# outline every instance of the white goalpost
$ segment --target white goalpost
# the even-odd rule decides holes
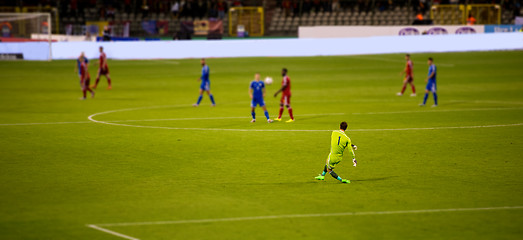
[[[51,13],[33,13],[0,13],[0,38],[2,42],[15,42],[38,41],[46,42],[49,44],[48,49],[49,47],[48,61],[52,60],[52,28]]]

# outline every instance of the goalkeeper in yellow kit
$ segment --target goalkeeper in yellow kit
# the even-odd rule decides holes
[[[334,178],[338,180],[343,183],[350,183],[350,180],[339,177],[333,170],[337,164],[341,162],[343,155],[344,151],[348,148],[353,160],[353,166],[356,167],[357,163],[354,152],[357,148],[357,146],[351,143],[351,139],[347,136],[345,132],[348,126],[347,122],[342,122],[340,125],[340,130],[333,131],[331,137],[331,148],[330,153],[327,159],[326,164],[323,171],[319,176],[315,177],[316,180],[323,180],[326,178],[324,177],[328,172]]]

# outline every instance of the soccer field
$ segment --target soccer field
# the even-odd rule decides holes
[[[198,97],[200,59],[141,61],[108,61],[114,88],[106,91],[107,82],[103,77],[94,98],[82,101],[78,77],[74,71],[75,61],[30,62],[0,61],[0,150],[0,239],[86,239],[115,240],[122,239],[159,240],[182,239],[523,239],[523,51],[413,54],[415,84],[418,96],[396,96],[402,85],[403,54],[329,57],[209,59],[211,87],[218,106],[212,107],[206,95],[199,107],[191,107]],[[248,88],[255,72],[275,78],[275,84],[267,86],[266,101],[271,118],[277,117],[279,100],[271,96],[280,86],[280,69],[287,67],[292,83],[292,105],[296,119],[294,123],[277,122],[270,124],[264,121],[263,110],[256,108],[258,122],[251,123]],[[359,165],[355,168],[347,155],[335,170],[340,176],[351,180],[351,184],[342,184],[328,175],[322,183],[314,179],[322,170],[329,152],[331,131],[337,129],[341,121],[349,122],[348,135],[358,147],[356,155]],[[438,70],[438,108],[431,108],[433,99],[431,94],[426,107],[418,107],[423,98],[428,57],[433,57]],[[90,68],[92,83],[97,75],[94,60]],[[286,109],[282,120],[289,120]]]

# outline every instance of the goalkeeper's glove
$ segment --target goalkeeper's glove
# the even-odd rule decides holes
[[[357,166],[357,162],[355,158],[353,158],[353,166],[356,167]]]
[[[353,144],[351,144],[351,147],[354,149],[352,150],[357,150],[357,146]]]

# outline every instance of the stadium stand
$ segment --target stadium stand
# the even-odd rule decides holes
[[[444,11],[436,11],[441,9],[439,3],[460,1],[428,0],[424,1],[416,0],[403,1],[395,0],[251,0],[192,0],[180,1],[180,12],[176,16],[171,13],[171,8],[176,0],[129,0],[119,1],[85,0],[53,1],[42,0],[38,1],[0,1],[3,12],[24,12],[32,6],[20,6],[21,2],[33,4],[38,11],[48,11],[59,16],[58,28],[54,29],[54,33],[77,35],[85,34],[85,26],[87,22],[109,21],[113,26],[113,33],[121,35],[124,23],[129,23],[129,35],[135,37],[171,37],[180,31],[181,22],[197,20],[206,20],[219,17],[219,4],[224,4],[227,10],[235,6],[263,6],[265,13],[265,36],[297,36],[298,26],[314,26],[361,25],[378,26],[409,25],[413,23],[418,12],[422,12],[423,19],[433,19],[434,24],[463,24],[459,18],[464,13],[457,5]],[[514,17],[523,15],[520,1],[514,0],[468,0],[469,4],[497,3],[501,6],[499,19],[501,24],[514,24]],[[167,23],[167,32],[150,33],[144,30],[143,22],[150,20],[158,21]],[[227,35],[228,23],[228,13],[222,17],[225,36]]]

